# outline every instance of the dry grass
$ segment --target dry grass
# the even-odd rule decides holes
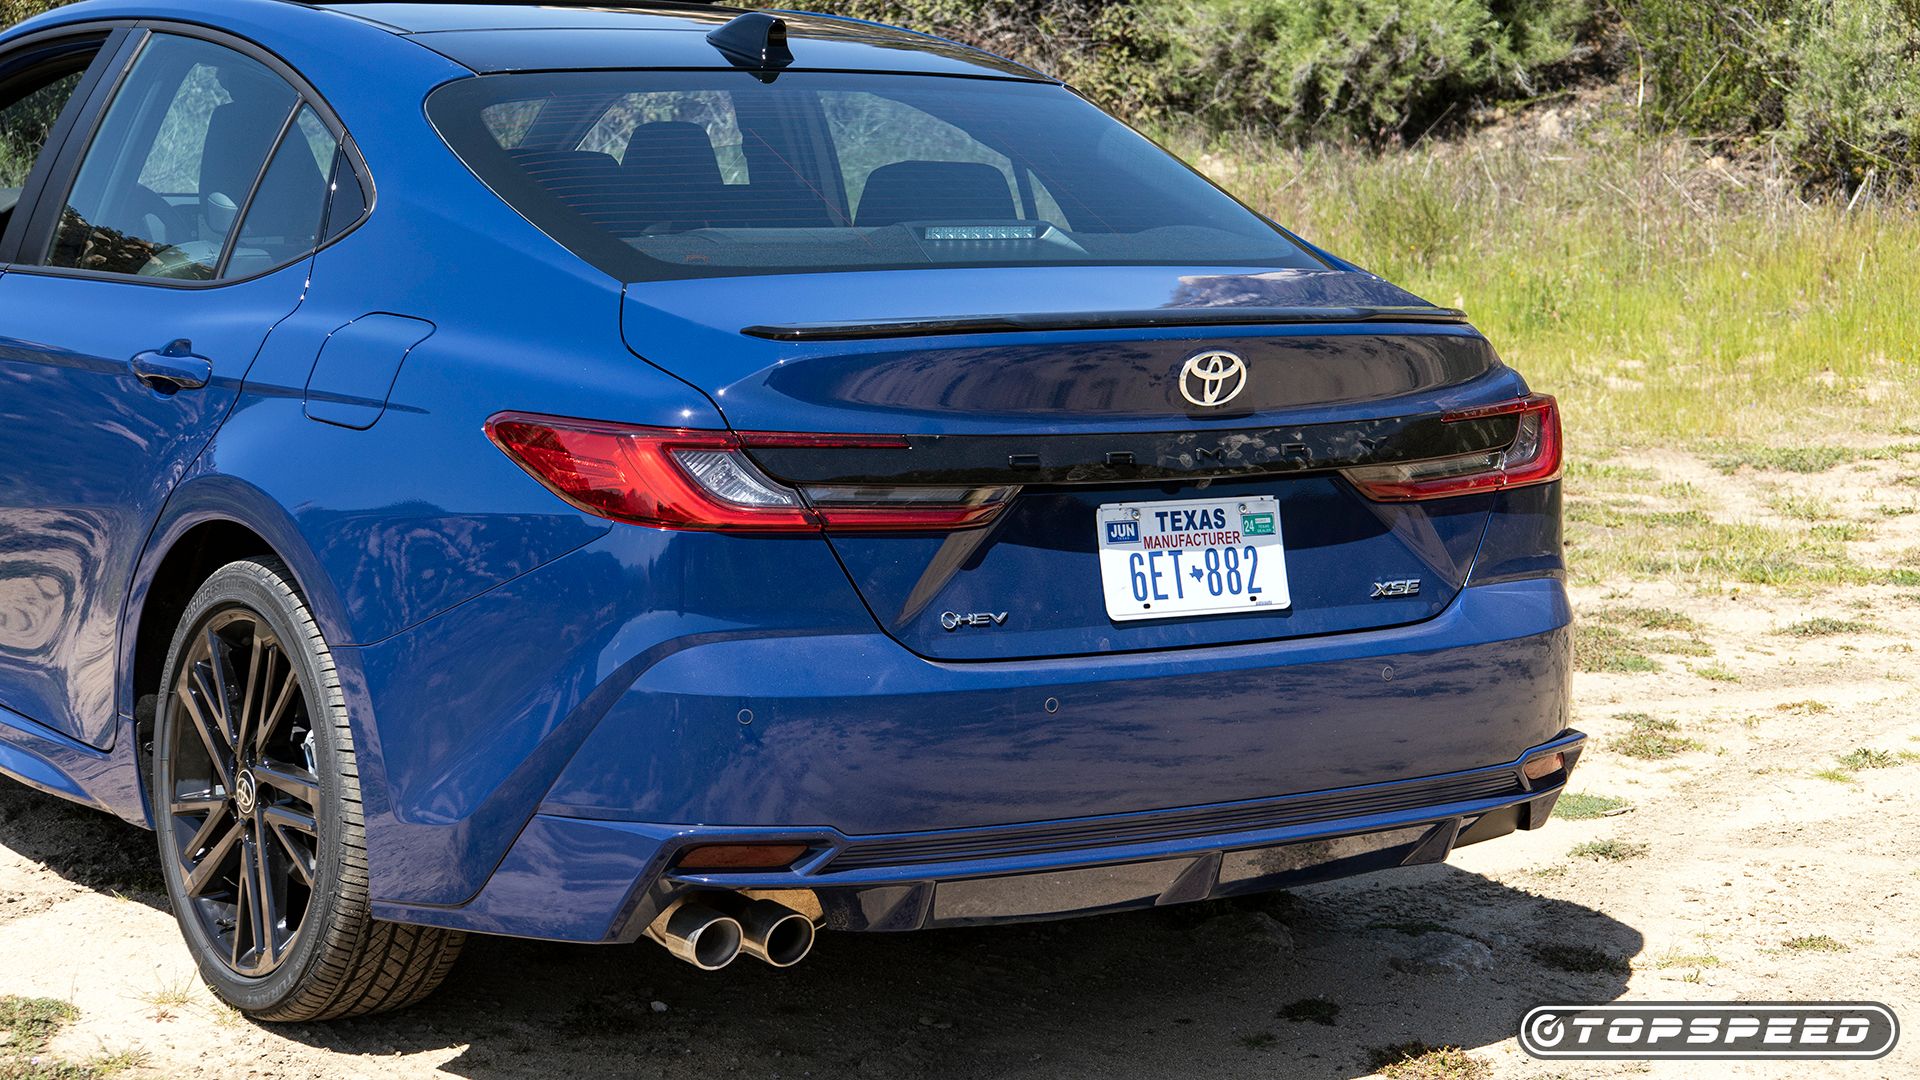
[[[1722,467],[1817,472],[1860,457],[1859,436],[1900,437],[1902,419],[1920,415],[1920,306],[1912,303],[1912,282],[1920,279],[1920,220],[1901,205],[1805,199],[1782,177],[1730,164],[1682,141],[1652,142],[1635,134],[1630,101],[1608,91],[1560,111],[1550,136],[1525,126],[1384,156],[1351,149],[1285,149],[1252,135],[1210,139],[1172,135],[1170,143],[1248,201],[1309,239],[1443,305],[1462,306],[1536,388],[1562,397],[1573,454],[1598,457],[1623,448],[1716,447]]]

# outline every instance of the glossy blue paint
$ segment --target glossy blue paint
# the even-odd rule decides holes
[[[678,896],[710,889],[804,890],[820,898],[828,928],[861,931],[901,931],[990,920],[939,917],[932,901],[944,886],[1041,880],[1057,891],[1060,873],[1133,866],[1199,863],[1204,874],[1174,899],[1188,901],[1284,887],[1444,857],[1447,848],[1545,824],[1565,782],[1529,787],[1516,780],[1511,792],[1321,821],[1224,831],[1204,836],[1105,844],[1061,852],[923,862],[894,867],[836,871],[833,863],[855,838],[831,828],[759,828],[648,824],[541,813],[533,818],[478,897],[458,907],[381,902],[375,906],[381,918],[507,935],[580,942],[629,941]],[[673,857],[688,847],[717,842],[805,842],[815,847],[794,870],[780,873],[704,874],[673,871]],[[1101,903],[1097,888],[1047,896],[1053,907],[1037,918],[1148,905],[1163,899],[1153,893],[1117,903]],[[1544,743],[1512,761],[1461,771],[1451,778],[1511,776],[1519,763],[1539,753],[1560,752],[1576,762],[1585,740],[1576,733]],[[1443,829],[1444,841],[1424,858],[1402,847],[1389,847],[1383,859],[1365,859],[1371,845],[1352,842]],[[1161,814],[1132,814],[1103,819],[1108,825],[1147,822]],[[1235,803],[1196,809],[1229,810]]]
[[[395,381],[408,353],[433,334],[433,324],[422,320],[383,314],[369,314],[333,331],[322,346],[305,388],[305,413],[310,419],[363,430],[372,426],[385,411]]]
[[[108,747],[114,737],[116,661],[114,645],[135,563],[170,492],[224,419],[267,332],[298,305],[305,283],[304,262],[259,279],[217,289],[169,288],[127,281],[78,279],[11,267],[0,281],[0,460],[24,464],[0,490],[0,544],[10,603],[0,631],[0,704],[95,747]],[[208,386],[175,392],[150,389],[131,371],[130,358],[183,339],[213,364]],[[113,318],[76,317],[80,312],[114,312]]]
[[[942,660],[1004,660],[1174,648],[1329,634],[1423,621],[1444,611],[1462,585],[1485,530],[1494,495],[1469,496],[1423,507],[1367,502],[1341,481],[1321,474],[1289,478],[1261,477],[1217,481],[1204,491],[1205,498],[1277,497],[1292,606],[1261,617],[1230,614],[1162,621],[1114,622],[1107,617],[1094,550],[1094,522],[1100,504],[1165,499],[1168,485],[1102,486],[1093,490],[1063,488],[1025,494],[985,538],[835,536],[833,546],[877,618],[895,639],[919,655]],[[988,633],[955,633],[943,627],[942,612],[1008,612],[1007,624]],[[1385,599],[1372,596],[1373,581],[1420,579],[1418,594]],[[1050,582],[1045,590],[1019,589],[1015,582]],[[941,557],[948,548],[965,556]]]
[[[456,159],[414,102],[480,68],[627,62],[627,54],[723,64],[702,37],[717,15],[494,5],[299,5],[268,0],[85,0],[0,35],[0,50],[21,35],[86,21],[180,20],[255,42],[309,81],[364,156],[373,208],[365,221],[306,260],[252,281],[191,288],[5,268],[0,285],[0,687],[0,773],[144,821],[136,748],[142,618],[167,618],[157,574],[169,555],[208,525],[242,526],[290,566],[336,657],[358,750],[374,890],[382,917],[568,940],[629,940],[660,905],[690,888],[818,888],[837,927],[875,930],[942,924],[939,882],[1151,862],[1163,896],[1187,900],[1299,879],[1248,870],[1246,852],[1364,832],[1380,843],[1323,863],[1345,873],[1443,854],[1449,843],[1541,821],[1556,787],[1168,840],[879,870],[833,871],[824,855],[870,838],[1165,811],[1454,775],[1504,775],[1567,728],[1568,628],[1557,484],[1411,506],[1371,504],[1329,472],[1208,482],[1211,494],[1280,494],[1297,603],[1285,614],[1116,625],[1103,618],[1091,569],[1091,507],[1182,492],[1176,483],[1031,490],[931,595],[913,595],[949,541],[941,536],[732,536],[619,526],[563,503],[487,442],[482,425],[504,409],[683,428],[999,436],[1285,427],[1437,413],[1521,396],[1527,386],[1470,327],[1403,323],[1007,333],[877,341],[779,342],[741,335],[745,325],[1034,312],[1398,304],[1415,299],[1341,262],[1310,272],[1231,267],[992,268],[621,283],[592,268],[514,212]],[[1003,62],[929,39],[825,20],[801,22],[795,54],[865,69],[1005,73]],[[1242,407],[1218,419],[1168,406],[1173,366],[1197,347],[1239,348],[1263,377]],[[822,854],[793,872],[756,878],[673,875],[667,860],[689,841],[802,837]],[[128,361],[182,339],[211,365],[208,386],[165,394],[140,383]],[[945,608],[1017,612],[1005,636],[954,637],[930,622]],[[1372,601],[1372,579],[1420,575],[1420,595]],[[607,56],[557,57],[573,33],[592,34]],[[1088,894],[1088,910],[1141,901],[1143,893]]]

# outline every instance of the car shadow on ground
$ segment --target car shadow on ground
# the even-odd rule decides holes
[[[349,1053],[394,1053],[460,1047],[441,1069],[472,1078],[561,1075],[899,1077],[1360,1076],[1414,1044],[1476,1048],[1507,1040],[1527,1006],[1551,1000],[1606,1001],[1620,995],[1641,934],[1591,909],[1438,865],[1263,897],[1063,922],[892,935],[823,934],[813,957],[785,972],[744,960],[714,975],[684,967],[651,944],[609,947],[566,946],[477,937],[442,994],[409,1013],[351,1023],[280,1029],[293,1038]]]
[[[63,878],[94,890],[134,900],[162,911],[169,910],[159,867],[156,842],[152,833],[110,815],[0,777],[0,846],[40,863]]]
[[[719,973],[698,973],[652,945],[574,946],[474,936],[448,984],[428,1002],[400,1013],[335,1023],[262,1026],[267,1035],[369,1061],[404,1054],[460,1077],[568,1076],[1003,1077],[1355,1077],[1411,1047],[1486,1047],[1510,1039],[1525,1008],[1546,1001],[1607,1001],[1620,995],[1642,935],[1593,909],[1443,865],[1409,868],[1272,895],[1059,922],[896,935],[823,933],[812,958],[783,972],[744,959]],[[0,780],[0,844],[79,885],[165,909],[152,834],[97,812]]]

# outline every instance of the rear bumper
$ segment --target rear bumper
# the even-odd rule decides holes
[[[1453,848],[1545,824],[1584,747],[1585,735],[1570,730],[1511,761],[1456,773],[1281,798],[1006,827],[881,836],[850,836],[831,829],[697,827],[537,815],[479,897],[459,909],[375,904],[379,918],[523,937],[608,942],[634,941],[658,914],[687,894],[718,891],[766,893],[840,931],[897,931],[1078,916],[1266,891],[1396,867],[1443,861]],[[712,873],[676,871],[673,862],[689,846],[741,842],[799,841],[810,853],[785,872]],[[1534,781],[1522,771],[1526,761],[1555,753],[1564,754],[1565,768]]]
[[[372,889],[383,918],[571,940],[609,940],[629,931],[625,918],[660,877],[660,846],[686,829],[793,832],[867,850],[887,838],[1260,803],[1293,793],[1339,793],[1506,764],[1566,731],[1571,618],[1563,583],[1546,575],[1468,586],[1434,619],[1388,629],[1250,644],[1015,662],[935,663],[884,636],[824,546],[618,528],[605,539],[474,600],[420,630],[372,646],[337,650],[362,772]],[[1106,861],[1219,849],[1246,824],[1204,825],[1190,847],[1099,856]],[[662,582],[731,590],[724,620],[704,594],[660,602]],[[1403,826],[1403,818],[1270,836],[1271,842]],[[1077,863],[1019,851],[990,875]],[[1113,837],[1075,838],[1074,850],[1102,849]],[[1427,814],[1426,822],[1476,812],[1470,809]]]

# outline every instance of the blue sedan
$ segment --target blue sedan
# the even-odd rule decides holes
[[[263,1020],[338,1018],[409,1005],[446,978],[469,931],[594,944],[651,940],[697,968],[801,962],[821,931],[896,931],[1068,916],[1193,901],[1444,859],[1454,847],[1544,825],[1583,745],[1568,725],[1570,619],[1561,549],[1561,419],[1456,311],[1433,306],[1271,223],[1049,77],[957,43],[844,18],[666,4],[631,8],[262,0],[85,0],[0,34],[0,773],[154,829],[168,896],[199,969],[222,999]]]

